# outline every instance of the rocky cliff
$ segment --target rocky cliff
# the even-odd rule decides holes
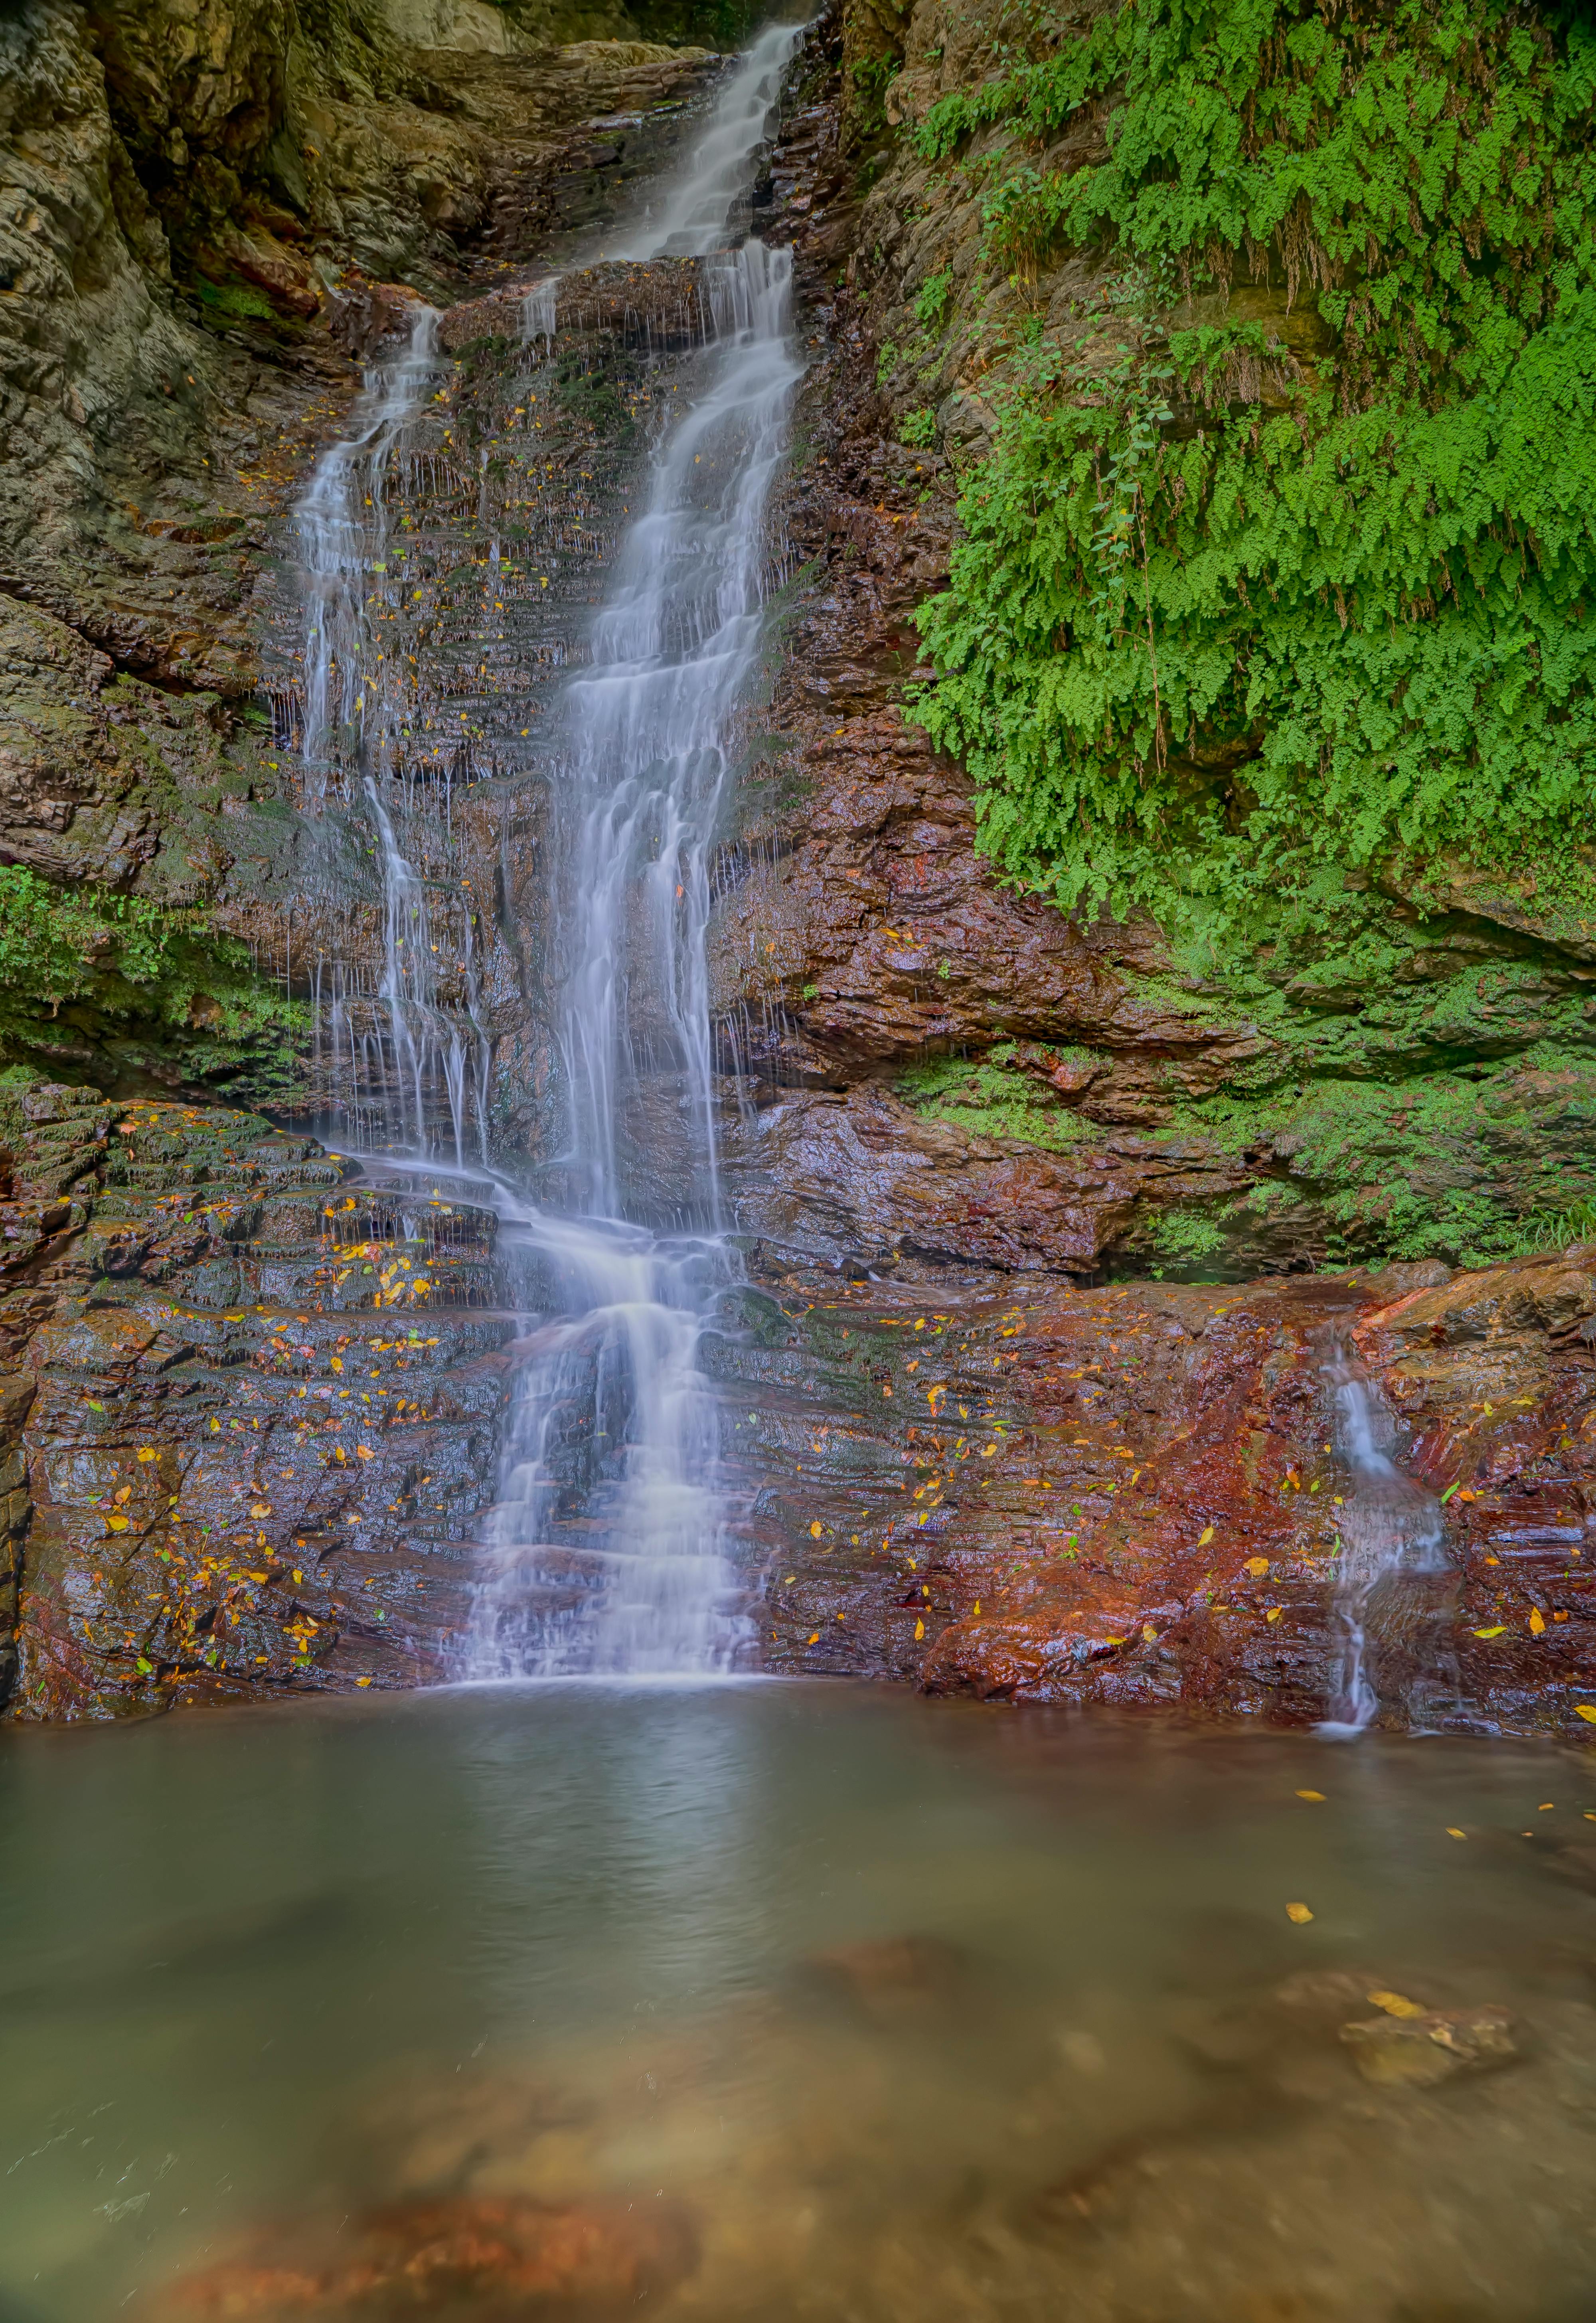
[[[1377,465],[1398,392],[1463,426],[1468,362],[1491,317],[1459,308],[1421,390],[1379,329],[1376,260],[1340,178],[1326,191],[1302,155],[1318,150],[1348,76],[1396,70],[1388,35],[1354,8],[1352,61],[1282,6],[1280,50],[1245,87],[1196,34],[1151,64],[1128,19],[1089,5],[1037,19],[924,0],[830,12],[811,31],[760,190],[766,231],[795,243],[809,367],[783,520],[790,546],[764,702],[753,721],[711,929],[726,1150],[750,1279],[710,1343],[741,1416],[732,1448],[763,1655],[771,1666],[912,1677],[940,1692],[1184,1703],[1301,1721],[1334,1690],[1346,1479],[1326,1450],[1336,1347],[1383,1384],[1406,1466],[1445,1495],[1449,1575],[1417,1645],[1384,1648],[1432,1670],[1439,1650],[1472,1716],[1571,1732],[1596,1700],[1585,1603],[1593,1288],[1588,834],[1555,771],[1576,747],[1578,656],[1539,635],[1524,666],[1564,671],[1553,732],[1521,721],[1509,763],[1500,673],[1473,672],[1499,794],[1533,786],[1545,808],[1498,817],[1501,840],[1451,790],[1428,824],[1399,805],[1408,759],[1390,705],[1423,693],[1420,670],[1386,669],[1388,750],[1371,775],[1303,706],[1343,665],[1301,661],[1287,696],[1235,673],[1285,663],[1237,609],[1280,601],[1277,539],[1180,598],[1188,513],[1239,505],[1320,437]],[[639,173],[662,165],[735,35],[711,11],[491,7],[485,0],[31,1],[2,25],[0,957],[10,1177],[1,1330],[18,1708],[32,1715],[98,1714],[261,1687],[406,1683],[449,1667],[481,1536],[515,1332],[490,1220],[418,1182],[403,1198],[355,1178],[297,1125],[350,1100],[318,1009],[335,964],[350,1055],[381,965],[384,902],[370,833],[308,795],[293,746],[303,619],[290,513],[319,448],[343,432],[363,358],[444,309],[425,449],[381,603],[387,689],[424,663],[451,740],[447,817],[420,809],[440,965],[428,987],[482,1058],[496,1160],[537,1183],[552,1140],[535,729],[619,524],[647,436],[647,399],[669,393],[706,326],[692,264],[568,275],[553,319],[560,363],[527,338],[521,289]],[[1578,32],[1551,8],[1459,50],[1445,6],[1384,17],[1442,94],[1408,93],[1411,119],[1452,121],[1436,201],[1480,194],[1460,232],[1479,280],[1529,264],[1523,217],[1481,188],[1505,105],[1545,174],[1536,264],[1573,284],[1560,221],[1582,179]],[[1351,556],[1315,584],[1332,642],[1418,633],[1460,601],[1416,567],[1392,609]],[[1216,225],[1203,206],[1225,153],[1261,181],[1289,148],[1307,207]],[[1511,540],[1522,478],[1427,541],[1450,576]],[[1552,360],[1553,295],[1513,307],[1521,371]],[[1179,121],[1146,128],[1158,87],[1205,124],[1206,161]],[[1519,594],[1552,586],[1549,509]],[[1437,763],[1458,759],[1455,704],[1432,716]],[[669,1107],[645,1104],[638,1145],[670,1135]]]

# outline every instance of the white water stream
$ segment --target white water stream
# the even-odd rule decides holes
[[[706,965],[711,855],[735,731],[758,652],[769,552],[765,522],[800,365],[789,337],[791,256],[750,240],[721,252],[800,32],[769,30],[729,77],[693,159],[647,221],[610,256],[700,255],[715,343],[707,381],[658,449],[643,510],[622,542],[609,599],[593,624],[590,666],[564,697],[569,759],[558,794],[558,935],[550,954],[565,965],[559,1038],[569,1124],[568,1213],[540,1212],[526,1227],[545,1280],[544,1319],[527,1345],[469,1654],[472,1676],[702,1675],[735,1667],[750,1633],[725,1547],[714,1403],[697,1358],[710,1302],[737,1272],[722,1235],[715,1134],[715,1067]],[[528,302],[527,336],[551,336],[554,299],[542,284]]]
[[[1372,1723],[1381,1708],[1383,1676],[1387,1695],[1399,1685],[1409,1722],[1420,1727],[1436,1693],[1436,1671],[1424,1666],[1425,1635],[1434,1617],[1435,1582],[1449,1572],[1440,1506],[1433,1495],[1403,1474],[1390,1456],[1396,1432],[1390,1410],[1347,1348],[1337,1345],[1326,1368],[1335,1392],[1336,1443],[1352,1486],[1340,1517],[1341,1547],[1335,1605],[1344,1638],[1338,1691],[1318,1731],[1330,1740],[1355,1739]],[[1454,1670],[1449,1707],[1456,1707],[1456,1681]]]
[[[565,1213],[541,1208],[519,1220],[539,1281],[539,1318],[525,1343],[499,1501],[488,1534],[466,1669],[476,1678],[594,1673],[698,1675],[735,1668],[750,1633],[726,1554],[714,1401],[696,1358],[711,1301],[738,1271],[722,1237],[716,1152],[716,1068],[706,975],[711,855],[738,719],[758,653],[769,553],[766,519],[800,365],[790,341],[790,254],[751,242],[724,249],[800,32],[785,24],[764,34],[727,80],[692,162],[613,256],[696,255],[707,262],[701,298],[714,326],[705,384],[661,443],[641,513],[623,538],[608,600],[593,622],[588,667],[564,694],[567,761],[557,793],[557,937],[550,954],[563,963],[559,1048],[569,1128]],[[546,351],[555,330],[555,285],[537,282],[525,307],[525,338]]]
[[[564,1207],[498,1205],[527,1259],[531,1305],[498,1503],[490,1524],[465,1667],[474,1676],[606,1672],[696,1676],[735,1668],[751,1633],[726,1548],[714,1402],[698,1361],[706,1317],[738,1270],[722,1232],[715,1126],[717,1072],[706,967],[712,840],[759,647],[771,552],[766,519],[800,366],[789,335],[791,256],[748,238],[748,198],[800,27],[772,27],[729,72],[691,158],[601,257],[700,259],[696,311],[709,319],[702,381],[657,448],[640,510],[623,538],[582,675],[565,687],[555,805],[552,958],[564,978],[556,1012],[566,1139]],[[337,981],[318,1022],[350,1120],[378,1123],[385,1147],[462,1171],[487,1152],[488,1042],[479,1024],[469,932],[441,947],[410,850],[427,835],[404,776],[416,708],[367,607],[395,618],[390,565],[390,484],[402,476],[409,431],[439,386],[436,314],[418,308],[406,352],[369,373],[356,432],[320,462],[298,519],[308,592],[300,743],[313,795],[364,805],[382,886],[384,974],[377,994],[347,996]],[[538,365],[555,350],[558,277],[546,277],[525,294],[522,338]],[[440,1008],[434,955],[462,945],[464,1003]]]
[[[459,929],[435,927],[427,889],[399,839],[396,809],[405,789],[411,702],[372,629],[369,606],[390,592],[376,580],[390,569],[395,506],[403,506],[407,433],[453,367],[438,351],[438,312],[418,301],[404,351],[367,372],[354,435],[330,446],[318,462],[296,519],[307,596],[299,745],[310,800],[364,803],[382,880],[382,968],[376,993],[353,990],[342,962],[316,980],[314,1069],[319,1080],[337,1090],[345,1118],[381,1120],[393,1143],[425,1152],[433,1144],[433,1123],[449,1120],[453,1161],[485,1155],[490,1044],[480,1016],[469,914],[458,914]],[[440,1005],[436,959],[446,949],[464,992],[464,1009]]]

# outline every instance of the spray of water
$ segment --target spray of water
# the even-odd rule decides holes
[[[693,1676],[736,1667],[750,1636],[726,1548],[713,1399],[698,1358],[713,1297],[735,1278],[736,1262],[722,1235],[715,1127],[715,1062],[706,965],[711,853],[738,715],[757,657],[768,556],[765,519],[800,366],[789,339],[791,256],[748,241],[719,255],[800,32],[780,27],[765,34],[729,79],[690,170],[617,255],[701,255],[713,337],[706,382],[658,451],[643,512],[623,542],[611,592],[593,627],[590,667],[565,695],[569,765],[557,795],[559,958],[567,964],[559,1034],[569,1116],[568,1211],[543,1214],[526,1230],[545,1319],[524,1349],[509,1453],[478,1600],[470,1664],[475,1676],[614,1673]]]
[[[1332,1740],[1355,1739],[1373,1722],[1382,1707],[1401,1702],[1410,1719],[1426,1707],[1443,1673],[1435,1640],[1438,1585],[1449,1573],[1442,1515],[1435,1497],[1402,1473],[1390,1456],[1395,1438],[1394,1419],[1377,1385],[1360,1367],[1349,1345],[1337,1340],[1325,1367],[1334,1394],[1335,1445],[1351,1484],[1340,1518],[1341,1547],[1335,1605],[1343,1643],[1337,1692],[1317,1731]]]

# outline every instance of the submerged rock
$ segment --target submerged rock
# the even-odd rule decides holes
[[[1483,2070],[1514,2061],[1518,2054],[1512,2015],[1501,2007],[1486,2007],[1383,2015],[1344,2025],[1339,2037],[1352,2048],[1353,2061],[1364,2079],[1383,2086],[1428,2087],[1466,2070]]]
[[[481,2323],[507,2323],[532,2313],[587,2318],[624,2314],[669,2293],[696,2264],[697,2246],[692,2222],[677,2206],[657,2199],[625,2204],[556,2207],[525,2200],[458,2198],[399,2205],[369,2213],[334,2238],[311,2228],[298,2239],[315,2257],[292,2255],[293,2236],[286,2232],[265,2240],[259,2254],[181,2279],[148,2310],[152,2323],[180,2318],[259,2318],[259,2323],[291,2323],[291,2318],[326,2318],[329,2323],[416,2314],[481,2318]]]
[[[968,1988],[969,1960],[959,1948],[939,1937],[913,1934],[843,1944],[810,1955],[803,1965],[807,1980],[845,1999],[870,2017],[889,2022],[946,2009]]]

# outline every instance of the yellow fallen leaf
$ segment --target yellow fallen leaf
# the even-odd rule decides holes
[[[925,1633],[923,1620],[917,1620],[914,1631],[915,1641],[922,1640]]]
[[[252,1518],[260,1519],[272,1514],[271,1504],[261,1501],[251,1505],[249,1512]]]
[[[1150,1643],[1157,1641],[1158,1632],[1155,1627],[1151,1623],[1142,1623],[1142,1635],[1144,1641]]]
[[[1243,1570],[1255,1576],[1261,1576],[1267,1574],[1269,1567],[1268,1560],[1262,1557],[1255,1556],[1246,1562]]]
[[[1210,1524],[1203,1532],[1199,1538],[1198,1547],[1206,1546],[1214,1538],[1215,1528]]]
[[[1316,1803],[1323,1803],[1327,1795],[1315,1789],[1298,1789],[1296,1793],[1297,1796],[1305,1800]]]
[[[819,1519],[811,1522],[809,1529],[812,1538],[820,1538],[823,1528]]]
[[[1456,1827],[1446,1827],[1447,1835],[1453,1836],[1454,1839],[1463,1840],[1466,1838],[1465,1832]]]
[[[983,1446],[981,1455],[984,1459],[994,1456],[998,1447],[995,1442]]]
[[[356,1681],[357,1686],[362,1688],[371,1686],[371,1676],[359,1676]]]
[[[1279,1607],[1268,1609],[1266,1615],[1267,1621],[1273,1622],[1280,1619],[1283,1609]]]
[[[1286,1907],[1287,1915],[1294,1924],[1303,1924],[1312,1921],[1315,1915],[1309,1907],[1303,1902],[1289,1902]]]
[[[815,1632],[811,1635],[807,1640],[807,1644],[812,1646],[819,1641],[820,1638],[820,1632]]]
[[[140,1462],[145,1463],[155,1460],[158,1455],[154,1446],[140,1446],[137,1452],[137,1457]]]
[[[1499,1624],[1490,1627],[1476,1629],[1472,1633],[1478,1638],[1487,1639],[1498,1637],[1504,1633],[1505,1625]]]
[[[361,1444],[356,1448],[358,1457],[368,1460],[372,1459],[375,1455],[371,1449]]]
[[[126,1529],[128,1526],[128,1519],[124,1515],[115,1513],[107,1516],[106,1522],[108,1529],[117,1531]]]
[[[1538,1636],[1543,1634],[1547,1625],[1538,1607],[1532,1610],[1528,1625],[1532,1634]]]
[[[1423,2006],[1404,1996],[1391,1991],[1371,1990],[1366,1997],[1371,2003],[1387,2014],[1399,2018],[1410,2019],[1424,2015],[1426,2012]]]
[[[977,1618],[980,1616],[981,1611],[980,1600],[977,1600],[974,1603],[973,1611],[973,1615]]]
[[[1586,1704],[1576,1705],[1576,1715],[1588,1722],[1596,1723],[1596,1706]]]
[[[336,1373],[342,1373],[344,1365],[340,1358],[335,1356],[330,1359],[330,1368]]]

